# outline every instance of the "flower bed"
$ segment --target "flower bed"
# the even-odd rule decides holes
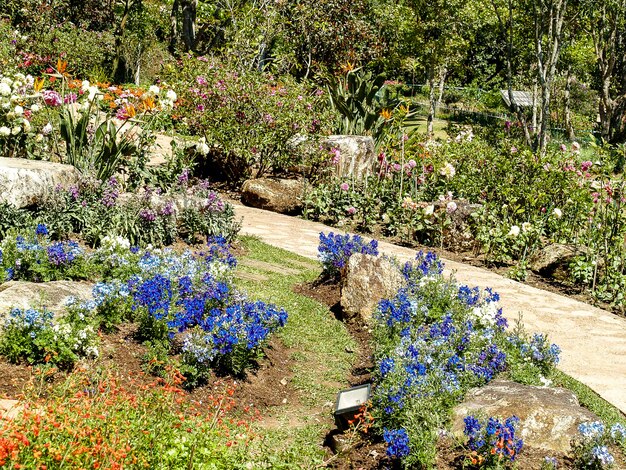
[[[48,240],[44,226],[40,225],[35,234],[25,238],[21,236],[3,241],[0,250],[0,263],[5,277],[36,281],[56,279],[101,279],[93,288],[93,300],[82,302],[70,299],[67,306],[67,313],[55,320],[50,313],[33,309],[12,311],[0,336],[0,353],[15,361],[24,360],[30,363],[48,362],[67,367],[72,366],[80,357],[97,355],[97,331],[100,327],[109,330],[124,320],[138,323],[138,338],[159,351],[181,353],[180,365],[188,379],[187,384],[192,385],[206,380],[214,368],[237,374],[251,366],[269,335],[287,322],[287,313],[273,305],[251,300],[232,286],[232,269],[236,264],[226,240],[220,237],[209,239],[207,250],[195,254],[189,251],[179,254],[169,249],[137,249],[123,239],[106,237],[99,249],[89,254],[79,249],[73,241],[62,244]]]

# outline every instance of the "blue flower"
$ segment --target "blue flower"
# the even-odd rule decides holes
[[[41,223],[37,225],[36,230],[36,235],[39,235],[44,236],[49,234],[49,232],[46,225]]]
[[[387,445],[387,455],[392,458],[402,458],[410,454],[409,440],[409,436],[404,428],[394,430],[390,430],[384,427],[383,437]]]

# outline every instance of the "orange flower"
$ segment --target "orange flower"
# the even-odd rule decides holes
[[[383,109],[380,114],[385,120],[387,120],[391,119],[392,115],[392,114],[391,110],[387,109]]]
[[[57,72],[58,72],[61,74],[65,74],[67,68],[68,62],[63,60],[60,58],[58,58],[56,68]]]

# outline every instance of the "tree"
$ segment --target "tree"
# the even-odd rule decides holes
[[[616,142],[626,139],[626,0],[588,0],[583,3],[584,14],[587,19],[587,30],[592,38],[597,62],[600,100],[599,106],[600,129],[602,137],[610,142]]]
[[[562,44],[563,29],[567,8],[567,0],[532,0],[535,37],[535,46],[537,65],[537,74],[539,83],[541,87],[540,104],[540,116],[535,146],[541,156],[545,156],[549,128],[550,114],[551,93],[556,72]]]
[[[467,49],[474,30],[480,27],[481,19],[480,14],[484,11],[478,3],[466,0],[409,0],[409,4],[414,12],[416,20],[415,53],[419,57],[426,72],[427,81],[430,90],[429,101],[429,111],[427,121],[427,130],[428,134],[433,134],[433,122],[443,91],[450,68],[461,61]]]

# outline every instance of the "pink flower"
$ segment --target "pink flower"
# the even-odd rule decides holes
[[[401,169],[402,168],[400,164],[399,163],[395,163],[394,165],[393,163],[393,167],[392,165],[394,171],[399,172]]]
[[[581,164],[581,169],[583,172],[587,172],[591,167],[594,164],[590,161],[583,161]]]
[[[513,154],[517,153],[518,149],[514,146],[512,146],[510,150],[510,153]]]
[[[456,212],[457,208],[458,208],[457,204],[453,201],[449,201],[446,206],[446,210],[448,214],[452,214],[452,213]]]
[[[207,82],[206,78],[202,76],[198,76],[197,78],[196,76],[196,82],[200,85],[205,86],[203,85],[207,85],[208,82]]]
[[[340,149],[334,147],[332,148],[331,149],[331,155],[332,153],[331,161],[333,165],[335,165],[339,164],[340,160],[341,153]]]
[[[560,146],[560,150],[563,152],[564,152],[568,149],[567,148],[565,144],[561,144]]]
[[[52,90],[45,90],[42,94],[45,104],[49,106],[56,107],[60,106],[62,103],[62,99],[60,95],[56,91]]]
[[[412,159],[410,160],[409,160],[408,164],[410,168],[415,168],[417,165],[416,161]]]
[[[347,191],[349,188],[349,184],[345,182],[340,185],[340,189],[343,191]]]
[[[348,215],[354,215],[356,212],[357,211],[356,208],[351,206],[346,211]]]

